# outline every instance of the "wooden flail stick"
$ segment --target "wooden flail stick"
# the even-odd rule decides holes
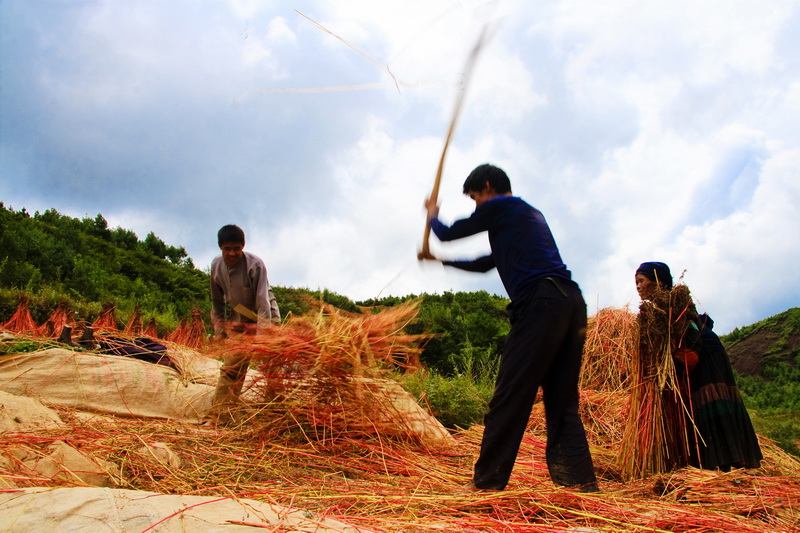
[[[488,26],[484,26],[466,62],[463,75],[463,81],[457,96],[452,117],[446,137],[429,201],[436,202],[438,198],[439,189],[446,155],[450,142],[456,127],[463,104],[468,84],[477,58],[486,38]],[[429,240],[431,228],[430,221],[426,218],[426,223],[423,237],[422,248],[418,255],[418,259],[431,258]]]

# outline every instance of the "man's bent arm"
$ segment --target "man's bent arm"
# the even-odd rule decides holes
[[[494,258],[490,255],[471,260],[441,261],[445,266],[451,266],[462,270],[474,272],[487,272],[495,267]]]

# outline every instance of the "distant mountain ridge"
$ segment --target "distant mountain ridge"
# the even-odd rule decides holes
[[[751,376],[765,376],[764,371],[772,365],[785,363],[795,368],[800,366],[800,308],[796,307],[745,327],[736,329],[729,334],[720,337],[725,345],[733,367],[739,374]]]

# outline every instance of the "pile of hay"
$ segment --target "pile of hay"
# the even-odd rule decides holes
[[[588,319],[587,330],[579,386],[583,390],[589,389],[598,391],[621,392],[629,390],[634,372],[634,363],[637,346],[637,316],[626,309],[604,308]]]
[[[429,335],[408,335],[404,328],[418,316],[420,302],[415,300],[375,313],[349,313],[319,302],[316,311],[300,316],[291,316],[281,324],[258,329],[256,336],[244,335],[226,340],[215,348],[221,353],[249,353],[252,365],[260,371],[246,389],[250,411],[258,411],[258,416],[246,413],[255,423],[281,426],[294,425],[316,435],[363,435],[370,437],[385,435],[414,439],[421,421],[415,418],[409,419],[411,410],[386,409],[403,393],[398,384],[386,377],[401,372],[413,372],[419,368],[419,355]]]

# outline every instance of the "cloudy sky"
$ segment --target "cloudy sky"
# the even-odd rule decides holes
[[[17,210],[40,211],[50,208],[80,218],[101,213],[112,227],[131,229],[142,239],[151,231],[173,246],[184,246],[198,267],[206,269],[216,252],[216,230],[233,222],[246,229],[247,249],[264,257],[272,285],[328,289],[357,300],[378,296],[480,290],[506,295],[495,273],[471,274],[416,261],[424,230],[423,200],[430,193],[459,91],[465,91],[463,110],[446,157],[439,198],[445,222],[469,215],[475,206],[460,191],[465,176],[477,165],[489,161],[507,170],[516,193],[543,211],[592,314],[601,307],[638,307],[633,281],[635,266],[646,260],[665,260],[689,284],[700,308],[714,317],[721,334],[800,304],[800,2],[776,0],[630,1],[283,0],[0,0],[0,200]],[[432,243],[433,252],[445,258],[474,257],[488,248],[482,235],[461,243]],[[489,32],[470,77],[464,76],[467,57],[483,30]]]

